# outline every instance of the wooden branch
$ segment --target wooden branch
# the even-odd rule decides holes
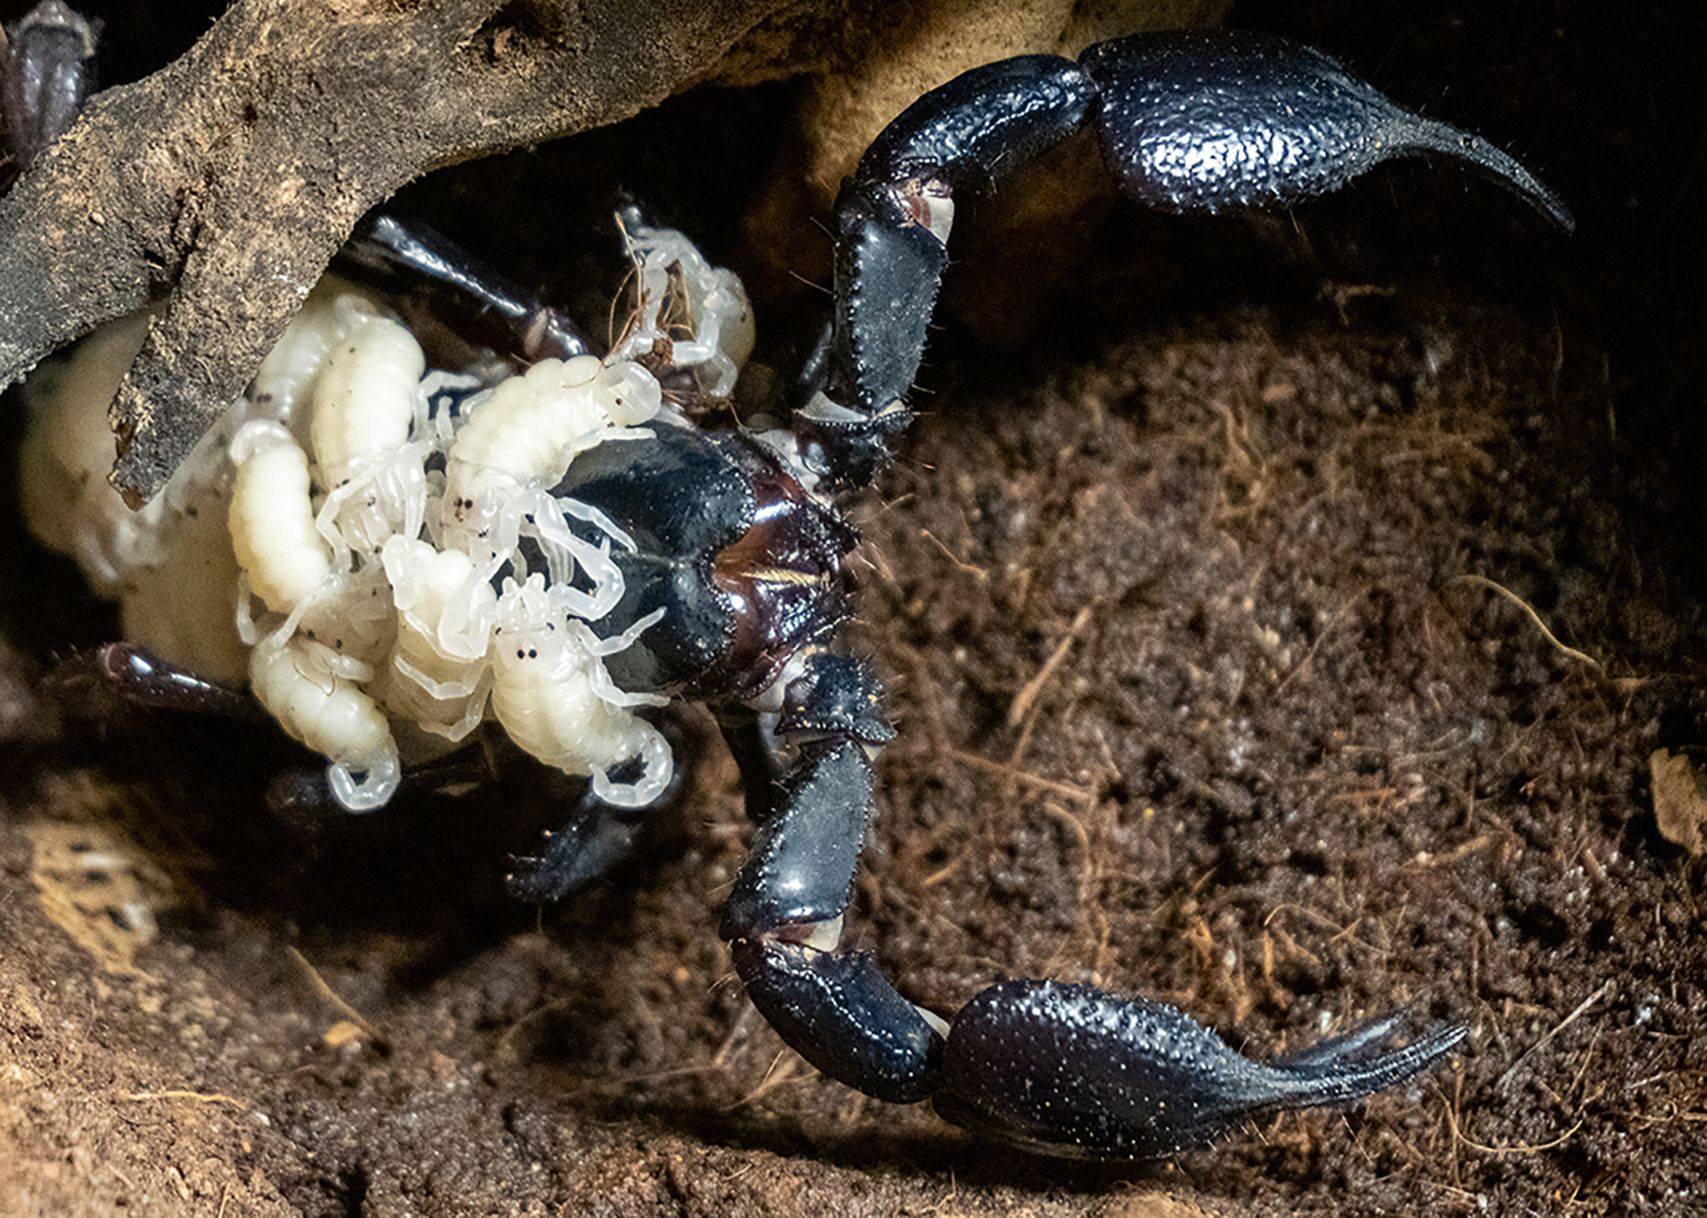
[[[134,507],[150,498],[247,381],[358,218],[405,183],[433,168],[567,134],[629,116],[710,71],[724,52],[761,22],[799,0],[264,0],[239,0],[181,59],[142,82],[100,93],[64,139],[0,202],[0,388],[17,380],[46,355],[99,324],[165,296],[166,302],[111,409],[119,456],[112,480]]]

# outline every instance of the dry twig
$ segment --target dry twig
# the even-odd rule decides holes
[[[241,1110],[247,1110],[248,1104],[237,1098],[221,1093],[204,1093],[186,1089],[169,1089],[167,1090],[122,1093],[116,1098],[128,1102],[139,1102],[155,1100],[174,1099],[188,1100],[204,1104],[226,1104]]]
[[[350,1021],[358,1026],[376,1043],[384,1043],[384,1038],[375,1026],[333,989],[310,961],[293,945],[286,948],[291,957],[301,966],[314,989]]]
[[[1534,1053],[1547,1045],[1613,988],[1614,980],[1608,979],[1551,1029],[1520,1055],[1495,1083],[1495,1090],[1504,1091],[1518,1071]]]
[[[1493,591],[1524,612],[1549,644],[1562,654],[1574,660],[1588,665],[1598,671],[1604,670],[1602,664],[1590,655],[1564,643],[1552,632],[1536,611],[1528,602],[1506,587],[1492,580],[1478,574],[1462,574],[1449,581],[1448,585],[1466,583]]]
[[[1067,631],[1036,673],[1013,698],[1007,714],[1008,727],[1016,727],[1023,721],[1040,694],[1063,664],[1074,642],[1090,622],[1092,613],[1090,606],[1084,606],[1078,611]]]

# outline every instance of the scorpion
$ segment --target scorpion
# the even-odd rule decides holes
[[[1351,1103],[1439,1064],[1468,1033],[1452,1024],[1398,1046],[1402,1011],[1267,1063],[1248,1059],[1178,1008],[1079,984],[1010,979],[985,989],[948,1017],[911,1003],[845,935],[844,921],[875,800],[877,755],[894,736],[878,674],[838,640],[853,608],[844,563],[858,541],[839,505],[878,477],[914,416],[909,400],[948,256],[956,205],[1081,131],[1094,131],[1109,173],[1139,203],[1174,214],[1295,205],[1395,157],[1439,153],[1489,173],[1566,230],[1568,209],[1519,162],[1480,137],[1400,108],[1325,53],[1276,36],[1222,29],[1143,34],[1098,43],[1075,59],[1031,54],[976,68],[921,96],[884,129],[843,184],[834,207],[834,310],[801,377],[791,428],[702,429],[681,404],[726,399],[753,343],[753,314],[736,276],[711,266],[682,234],[621,217],[637,280],[634,319],[612,350],[601,350],[566,317],[428,229],[382,214],[365,221],[343,258],[352,275],[414,282],[488,354],[457,371],[429,371],[412,328],[336,277],[318,287],[245,394],[155,502],[131,517],[104,484],[106,402],[119,372],[79,372],[97,354],[122,372],[144,321],[97,335],[68,368],[33,382],[34,424],[24,447],[23,496],[32,527],[50,545],[76,553],[96,588],[120,600],[127,641],[96,653],[100,676],[140,704],[266,718],[325,758],[326,772],[297,796],[355,812],[382,806],[408,775],[455,756],[489,722],[545,765],[590,779],[592,794],[508,879],[518,898],[554,901],[607,868],[672,784],[672,749],[646,712],[676,698],[711,707],[741,774],[754,837],[720,924],[747,995],[784,1041],[821,1072],[884,1102],[921,1103],[979,1135],[1042,1154],[1124,1160],[1170,1157],[1279,1110]],[[45,4],[14,37],[5,95],[21,167],[75,114],[89,34],[61,4]]]

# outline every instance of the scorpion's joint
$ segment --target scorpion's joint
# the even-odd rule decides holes
[[[955,207],[949,182],[939,176],[913,176],[887,189],[908,222],[923,227],[946,246],[953,223]]]
[[[930,1097],[939,1087],[943,1041],[934,1023],[890,985],[866,952],[834,953],[770,937],[736,939],[731,948],[737,971],[755,1005],[790,1046],[825,1074],[887,1102],[914,1103]]]
[[[867,746],[880,746],[894,740],[896,733],[884,713],[881,688],[870,666],[855,658],[820,652],[811,657],[804,673],[787,686],[777,727],[780,734],[797,742],[807,739],[843,737],[854,739]]]
[[[820,393],[798,414],[796,432],[800,439],[800,460],[813,474],[840,485],[866,484],[889,459],[891,441],[911,424],[914,415],[902,400],[893,400],[869,416],[842,406]]]

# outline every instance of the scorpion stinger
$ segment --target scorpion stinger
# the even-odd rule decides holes
[[[942,273],[957,193],[980,190],[1083,128],[1095,127],[1108,168],[1128,194],[1147,206],[1174,213],[1212,213],[1238,206],[1284,206],[1339,188],[1386,159],[1434,153],[1456,157],[1498,178],[1566,231],[1574,225],[1566,205],[1519,162],[1479,136],[1404,110],[1319,50],[1278,37],[1244,30],[1145,33],[1093,45],[1076,62],[1056,56],[1030,55],[972,69],[915,101],[880,134],[843,185],[836,205],[834,313],[821,389],[796,413],[802,451],[812,470],[841,486],[865,485],[887,459],[890,443],[913,419],[906,402],[920,363]]]

